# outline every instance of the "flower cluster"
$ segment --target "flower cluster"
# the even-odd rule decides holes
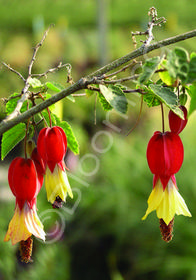
[[[8,180],[11,191],[16,198],[15,209],[14,215],[9,225],[4,241],[7,241],[11,239],[13,245],[20,241],[21,247],[27,249],[25,246],[32,246],[32,242],[29,241],[32,235],[45,241],[45,233],[42,224],[37,215],[36,208],[36,202],[37,196],[41,189],[45,177],[45,186],[47,194],[47,198],[55,207],[60,206],[59,202],[56,206],[55,201],[65,201],[67,194],[67,192],[72,199],[73,196],[71,188],[69,184],[65,169],[64,157],[67,149],[67,138],[62,128],[57,126],[49,128],[44,128],[40,131],[36,147],[35,148],[31,141],[27,146],[27,151],[31,158],[24,158],[18,157],[13,160],[8,171]],[[22,259],[28,263],[30,260],[30,255]]]
[[[147,159],[149,167],[153,175],[153,189],[148,199],[148,207],[146,213],[142,219],[146,219],[149,213],[156,210],[157,216],[160,220],[161,232],[164,227],[162,234],[165,241],[170,241],[173,235],[168,230],[173,222],[175,214],[187,216],[192,216],[188,209],[184,200],[178,191],[175,175],[180,169],[183,162],[184,154],[184,150],[182,142],[178,134],[183,130],[186,125],[187,121],[187,112],[185,106],[180,107],[184,115],[184,120],[179,117],[171,111],[169,113],[169,119],[170,131],[162,132],[156,131],[149,141],[147,148]],[[167,231],[169,235],[165,235],[165,231]]]

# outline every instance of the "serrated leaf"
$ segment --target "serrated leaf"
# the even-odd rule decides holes
[[[16,108],[18,100],[22,97],[15,97],[17,98],[13,98],[9,100],[6,104],[6,113],[7,115],[11,114],[14,110]],[[27,111],[27,103],[28,105],[27,99],[23,104],[20,111],[22,113],[26,111]],[[18,93],[14,93],[9,97],[13,97],[18,95]],[[29,108],[33,107],[32,106],[31,102],[29,105]]]
[[[28,78],[28,82],[31,87],[35,89],[35,88],[39,88],[43,86],[42,85],[41,81],[36,78],[30,78],[32,77]]]
[[[142,73],[140,75],[139,80],[138,78],[139,84],[145,84],[152,76],[156,70],[161,60],[160,61],[160,57],[156,56],[158,57],[154,57],[146,60],[143,66]]]
[[[53,116],[56,120],[56,125],[61,127],[64,131],[66,135],[67,139],[67,144],[69,149],[75,154],[79,154],[79,145],[77,140],[75,136],[71,127],[68,122],[64,121],[60,121],[60,119],[54,114],[52,114]]]
[[[187,90],[191,98],[190,102],[189,113],[189,117],[196,109],[196,84],[192,85],[187,88]]]
[[[109,111],[113,108],[107,101],[103,95],[99,92],[98,94],[99,102],[101,103],[102,107],[105,111]]]
[[[162,85],[151,84],[150,87],[151,89],[154,93],[157,98],[176,114],[183,119],[184,118],[183,113],[179,108],[178,105],[178,101],[177,97],[173,91],[170,88],[161,86]]]
[[[3,134],[1,146],[1,160],[3,160],[10,151],[25,137],[26,127],[27,126],[23,123],[20,123],[18,124]]]
[[[188,54],[186,50],[182,48],[177,47],[168,53],[167,60],[167,69],[171,77],[175,79],[180,78],[183,84],[186,81],[188,72],[189,70],[189,64],[188,62],[189,58]]]
[[[48,88],[49,89],[56,92],[59,92],[65,89],[66,88],[62,85],[58,83],[54,82],[46,82],[45,84]],[[75,102],[75,98],[71,95],[67,96],[66,98],[73,102]]]
[[[193,83],[196,79],[196,56],[192,56],[192,57],[189,64],[189,69],[187,79],[187,81],[185,82],[189,83]]]
[[[115,110],[120,112],[121,113],[125,114],[127,111],[128,103],[126,98],[122,90],[118,86],[112,85],[111,85],[107,87],[104,85],[100,85],[100,90],[103,95],[107,101]]]

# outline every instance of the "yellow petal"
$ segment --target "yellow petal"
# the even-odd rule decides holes
[[[73,194],[67,177],[66,171],[62,171],[59,167],[58,169],[59,175],[61,182],[63,186],[63,189],[66,190],[71,198],[73,198]]]
[[[164,192],[164,196],[161,202],[157,208],[157,216],[159,219],[163,219],[166,224],[168,225],[173,218],[175,214],[175,197],[173,196],[173,192],[168,190],[168,186],[167,186]]]
[[[53,174],[47,166],[46,171],[45,184],[47,195],[47,199],[53,204],[56,199],[57,195],[58,196],[64,201],[66,200],[67,192],[71,198],[73,198],[73,194],[67,177],[66,172],[61,170],[61,169],[57,164],[54,169]]]
[[[36,206],[35,206],[31,209],[27,203],[25,203],[22,210],[21,211],[17,203],[14,215],[9,225],[8,230],[4,239],[4,241],[8,241],[11,239],[13,245],[20,241],[28,239],[32,234],[39,238],[43,240],[45,240],[45,233],[43,229],[43,226],[38,217],[36,211]]]
[[[161,180],[158,180],[156,185],[153,189],[148,199],[148,206],[147,210],[145,214],[142,218],[142,220],[146,219],[146,218],[148,215],[149,214],[153,211],[157,209],[157,208],[160,204],[164,196],[164,193],[162,185],[160,181]]]
[[[175,207],[175,213],[178,215],[182,215],[191,217],[192,216],[184,200],[178,191],[176,187],[174,188],[173,189],[173,190],[176,202]]]

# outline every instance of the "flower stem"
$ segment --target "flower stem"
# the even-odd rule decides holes
[[[127,136],[136,128],[140,120],[141,115],[142,111],[143,101],[143,96],[141,96],[141,101],[139,115],[134,125],[129,131],[126,135]]]
[[[47,106],[46,110],[47,109],[49,120],[49,124],[51,128],[52,126],[51,114],[49,109]],[[40,94],[39,95],[43,101],[45,100],[43,96]]]
[[[162,119],[162,132],[164,133],[165,132],[164,119],[164,114],[163,105],[161,102],[160,106],[161,105]]]
[[[27,159],[27,138],[28,130],[30,119],[28,119],[26,127],[26,129],[24,141],[24,147],[25,159]]]

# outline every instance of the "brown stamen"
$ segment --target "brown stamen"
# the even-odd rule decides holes
[[[52,206],[55,210],[57,208],[58,209],[62,207],[63,201],[58,195],[56,198],[56,199],[52,205]]]
[[[19,247],[20,251],[21,261],[26,263],[33,262],[33,260],[31,258],[32,254],[33,240],[30,236],[28,239],[24,241],[22,240],[20,243],[20,249]]]
[[[172,240],[173,236],[173,230],[174,222],[174,218],[173,218],[168,225],[165,223],[163,219],[161,219],[159,220],[160,224],[160,230],[162,235],[162,239],[166,242],[170,242]]]

